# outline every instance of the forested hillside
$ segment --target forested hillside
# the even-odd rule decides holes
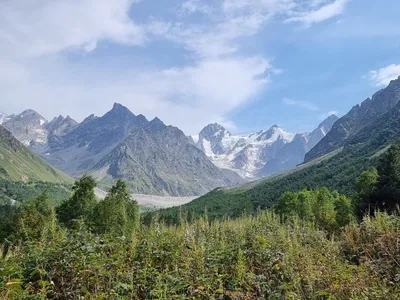
[[[43,182],[22,182],[6,180],[0,179],[0,198],[2,202],[10,200],[15,201],[18,203],[32,199],[38,196],[45,190],[48,192],[50,200],[52,205],[58,205],[70,197],[71,191],[71,185],[66,185]]]

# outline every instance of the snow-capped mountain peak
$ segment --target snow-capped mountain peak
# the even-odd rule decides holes
[[[257,141],[267,141],[271,143],[275,142],[279,139],[281,139],[285,141],[286,142],[291,142],[296,134],[290,133],[281,128],[276,125],[274,125],[266,131],[262,131],[257,139]]]
[[[329,132],[337,118],[336,116],[330,116],[323,122],[311,133],[292,133],[285,130],[276,125],[274,125],[267,130],[263,130],[245,135],[233,135],[222,126],[216,123],[208,125],[202,130],[198,136],[191,137],[197,147],[202,150],[210,159],[214,164],[221,168],[233,170],[244,178],[252,179],[273,174],[293,167],[302,162],[305,154]]]
[[[232,137],[231,133],[222,126],[216,123],[208,125],[200,132],[198,136],[192,136],[193,139],[200,149],[204,151],[207,156],[211,156],[223,154],[230,150],[234,145],[238,141],[233,137]]]
[[[37,146],[46,144],[47,140],[47,131],[45,126],[48,122],[46,119],[33,110],[29,109],[17,115],[9,116],[6,121],[5,119],[3,124],[6,128],[12,132],[14,136],[24,144],[28,146],[36,147]]]

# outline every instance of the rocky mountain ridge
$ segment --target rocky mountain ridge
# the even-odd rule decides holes
[[[232,185],[235,181],[228,177],[208,160],[204,153],[191,144],[183,132],[174,126],[167,126],[158,119],[154,119],[150,122],[133,130],[129,136],[112,151],[96,164],[92,173],[96,178],[100,178],[104,181],[111,180],[115,178],[124,178],[134,193],[150,193],[156,195],[191,196],[203,194],[217,187]]]
[[[117,178],[124,178],[128,183],[133,193],[178,196],[197,196],[217,187],[226,186],[244,182],[237,174],[228,170],[221,170],[211,163],[201,150],[200,152],[178,128],[167,126],[158,118],[149,121],[142,115],[135,115],[121,104],[115,103],[110,111],[100,117],[92,115],[79,124],[69,117],[58,117],[49,122],[32,110],[26,111],[21,114],[10,119],[6,124],[14,134],[33,150],[53,166],[73,176],[78,177],[86,173],[92,174],[105,185]]]
[[[354,106],[348,113],[337,121],[330,132],[313,148],[306,154],[305,161],[306,163],[318,157],[322,156],[343,146],[346,140],[355,134],[360,130],[373,122],[397,105],[400,100],[400,76],[398,79],[391,81],[387,87],[379,91],[372,96],[372,98],[368,98],[359,105]]]
[[[311,133],[290,133],[276,125],[268,129],[246,135],[233,135],[222,126],[216,123],[207,125],[198,136],[192,136],[191,139],[195,145],[205,153],[216,166],[237,172],[242,178],[253,179],[271,175],[294,167],[302,162],[306,153],[320,141],[329,131],[338,118],[332,114]]]

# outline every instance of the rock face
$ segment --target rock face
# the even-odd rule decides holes
[[[59,117],[53,119],[53,120],[46,124],[46,128],[49,136],[62,137],[68,134],[78,127],[79,123],[74,120],[68,116],[65,119],[64,117],[60,115]]]
[[[368,125],[364,127],[355,134],[346,140],[345,146],[356,146],[361,144],[370,151],[373,150],[377,151],[378,153],[382,153],[386,148],[388,146],[398,142],[400,139],[400,100],[394,108],[390,109],[388,112],[384,114]]]
[[[307,145],[308,151],[315,147],[331,130],[333,126],[339,119],[336,115],[331,115],[326,119],[312,132],[308,136],[308,140]]]
[[[239,175],[226,175],[209,161],[202,151],[194,147],[182,131],[175,127],[164,125],[158,118],[134,129],[128,137],[94,166],[92,175],[105,181],[117,178],[124,178],[128,183],[132,191],[139,194],[148,193],[159,195],[186,196],[201,195],[217,187],[230,185],[240,180]]]
[[[14,136],[25,145],[36,148],[44,146],[47,142],[47,136],[48,134],[45,125],[47,124],[47,120],[36,112],[32,110],[27,110],[17,115],[9,116],[7,120],[3,124],[3,126],[10,131],[11,131]]]
[[[386,88],[379,91],[371,98],[366,99],[361,105],[356,105],[344,116],[335,123],[332,129],[311,151],[306,154],[305,163],[318,157],[322,156],[343,146],[346,140],[363,128],[376,120],[395,106],[400,100],[400,76],[397,80],[393,80]]]
[[[282,129],[275,125],[265,131],[264,130],[247,135],[237,136],[233,135],[219,124],[210,124],[203,129],[198,136],[192,137],[192,141],[196,142],[196,146],[204,152],[211,160],[218,167],[237,172],[242,178],[253,179],[272,175],[294,167],[302,162],[306,153],[322,139],[330,130],[338,118],[332,114],[311,133],[290,133]]]
[[[46,148],[40,154],[53,165],[73,176],[78,176],[87,172],[106,155],[112,151],[117,145],[127,138],[132,130],[140,125],[148,123],[145,117],[140,115],[136,116],[125,107],[116,103],[110,111],[101,117],[96,117],[92,115],[85,119],[81,124],[77,125],[67,118],[64,120],[60,118],[54,121],[54,124],[61,124],[57,130],[51,131],[52,136]],[[71,128],[75,128],[72,131],[68,132]]]

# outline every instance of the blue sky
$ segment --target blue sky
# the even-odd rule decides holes
[[[158,116],[168,124],[176,125],[188,134],[195,134],[209,122],[219,122],[235,133],[255,131],[277,124],[290,131],[312,130],[330,113],[335,112],[340,116],[400,75],[400,29],[398,17],[400,2],[396,0],[220,0],[211,1],[185,0],[180,1],[132,0],[36,0],[28,3],[23,0],[2,0],[0,6],[0,111],[15,113],[28,108],[34,109],[49,119],[59,114],[70,115],[80,121],[89,114],[103,115],[116,101],[124,104],[137,114],[145,114],[149,119]]]

